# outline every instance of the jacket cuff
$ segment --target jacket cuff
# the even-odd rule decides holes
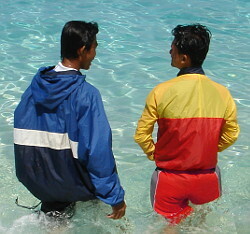
[[[154,154],[150,154],[152,155],[147,155],[147,158],[152,161],[156,160],[154,158]]]
[[[126,201],[122,200],[124,201],[118,203],[114,205],[111,206],[114,207],[122,204]]]

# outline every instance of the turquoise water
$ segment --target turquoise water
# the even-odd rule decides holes
[[[170,66],[169,48],[172,40],[171,31],[177,24],[185,24],[198,22],[209,27],[213,34],[211,45],[204,67],[206,74],[214,80],[228,87],[237,102],[239,123],[241,127],[241,134],[235,145],[220,154],[219,163],[222,172],[223,196],[219,200],[204,207],[189,218],[180,226],[180,233],[248,233],[250,226],[249,222],[250,212],[250,169],[249,137],[250,128],[249,65],[250,0],[189,0],[120,0],[116,1],[102,0],[73,1],[67,0],[56,1],[42,0],[0,0],[0,127],[0,233],[137,233],[160,233],[164,225],[164,220],[153,213],[149,199],[149,183],[154,164],[146,159],[142,152],[133,141],[133,136],[138,119],[141,114],[146,96],[151,89],[157,84],[174,77],[178,71]],[[15,206],[15,200],[18,194],[21,204],[33,205],[38,202],[15,178],[12,131],[13,123],[13,112],[23,92],[29,84],[35,72],[40,66],[56,64],[59,60],[59,45],[61,29],[65,22],[71,20],[98,21],[99,27],[97,56],[87,74],[87,79],[100,90],[113,133],[113,148],[117,163],[121,181],[126,191],[127,211],[126,218],[118,221],[109,220],[104,216],[110,212],[110,207],[98,202],[78,203],[76,213],[72,220],[64,225],[54,222],[25,209]],[[207,212],[206,219],[202,218],[201,212]]]

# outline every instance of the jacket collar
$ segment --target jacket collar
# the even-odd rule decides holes
[[[189,68],[184,68],[180,69],[179,73],[176,75],[179,76],[187,74],[200,74],[205,75],[204,70],[203,71],[202,67],[187,67]]]

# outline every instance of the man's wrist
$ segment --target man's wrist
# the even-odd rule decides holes
[[[112,205],[112,207],[116,208],[123,207],[125,203],[125,201],[122,201],[122,202],[115,204],[117,205]]]

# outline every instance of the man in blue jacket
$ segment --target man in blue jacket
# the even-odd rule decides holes
[[[14,141],[16,172],[19,181],[23,183],[32,194],[42,202],[41,209],[45,213],[53,211],[63,212],[67,207],[77,201],[86,201],[97,198],[112,206],[113,211],[108,217],[114,219],[118,219],[124,216],[126,207],[124,200],[124,191],[120,184],[112,149],[112,141],[111,130],[104,109],[99,91],[85,80],[86,76],[81,74],[80,69],[88,70],[96,54],[98,26],[96,23],[87,23],[83,21],[70,21],[64,25],[61,37],[61,55],[62,61],[56,66],[40,68],[22,97],[14,113]]]

